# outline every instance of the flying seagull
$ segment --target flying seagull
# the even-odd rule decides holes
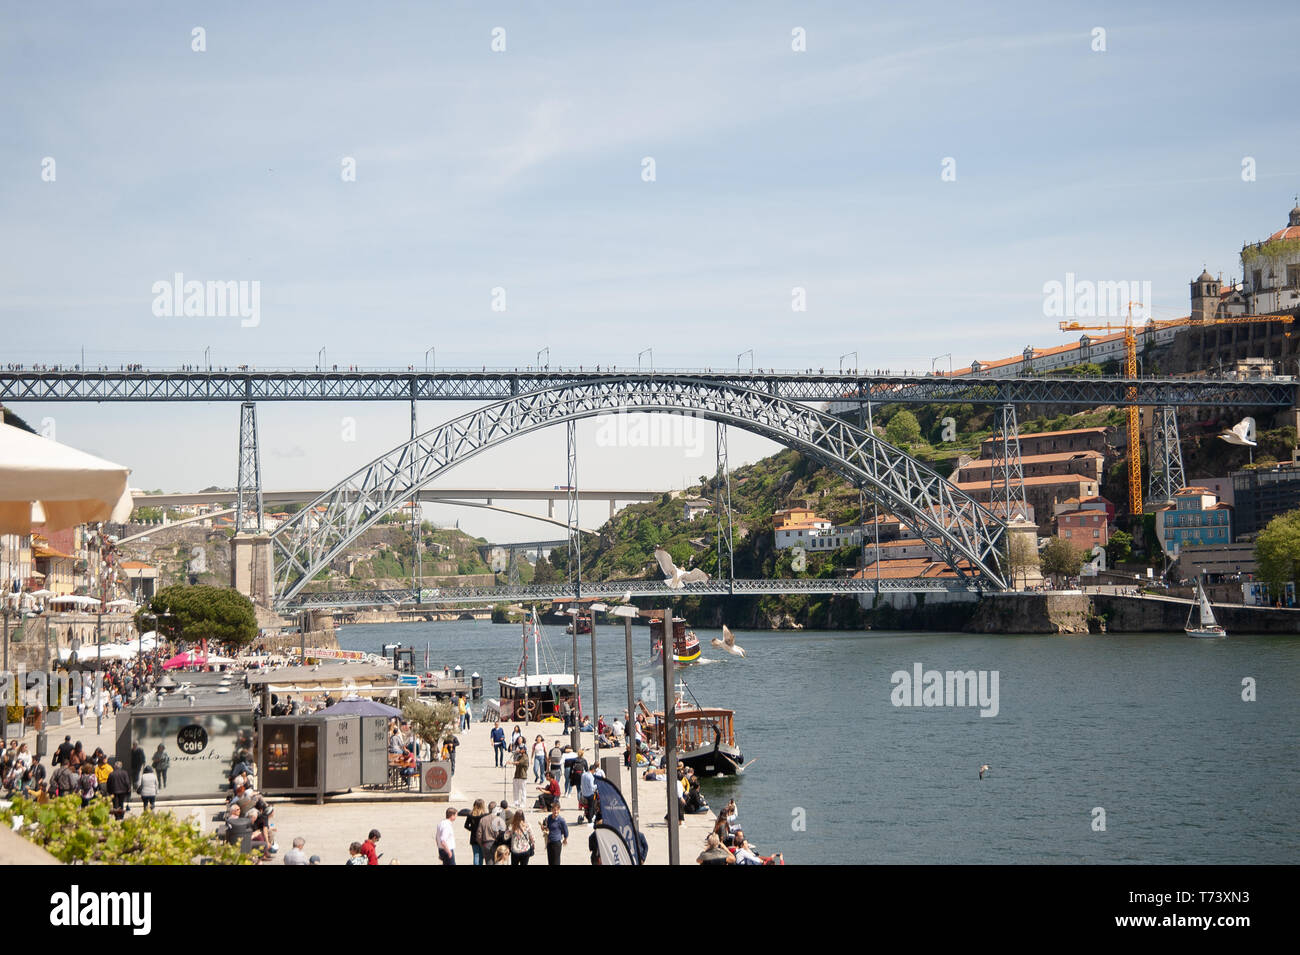
[[[669,553],[661,547],[656,547],[655,556],[665,577],[665,582],[671,589],[680,589],[687,583],[707,581],[709,577],[704,571],[697,569],[686,571],[679,569],[674,563]]]
[[[736,645],[734,635],[730,629],[724,624],[722,628],[723,632],[723,639],[713,638],[711,642],[713,646],[718,647],[728,653],[744,658],[746,654],[744,649]]]
[[[982,781],[985,775],[985,773],[989,771],[989,764],[983,764],[979,769],[979,777]]]
[[[1221,440],[1233,445],[1253,447],[1258,446],[1255,439],[1256,431],[1256,421],[1251,417],[1247,417],[1219,436]]]

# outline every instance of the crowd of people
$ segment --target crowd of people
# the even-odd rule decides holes
[[[43,804],[54,798],[70,795],[80,796],[83,809],[99,798],[111,799],[111,813],[120,820],[126,814],[133,791],[140,795],[145,810],[153,811],[159,790],[165,783],[166,769],[170,759],[164,751],[151,762],[146,761],[138,743],[133,750],[130,771],[125,767],[120,759],[112,759],[99,747],[87,754],[81,741],[73,742],[71,735],[65,735],[63,742],[54,750],[48,770],[40,756],[31,752],[27,743],[11,740],[0,755],[0,790],[8,797],[19,795]]]

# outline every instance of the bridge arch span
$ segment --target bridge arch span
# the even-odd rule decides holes
[[[521,394],[474,411],[433,428],[365,465],[310,503],[272,534],[276,559],[275,602],[286,603],[381,516],[464,461],[519,436],[573,420],[625,412],[673,413],[690,415],[740,428],[814,457],[863,488],[868,495],[895,514],[916,534],[930,540],[941,558],[954,567],[966,560],[973,575],[998,590],[1007,586],[996,558],[1003,525],[994,515],[922,463],[854,425],[826,413],[777,396],[716,381],[682,378],[656,380],[631,376],[575,382]]]

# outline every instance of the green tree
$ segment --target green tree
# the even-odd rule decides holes
[[[1300,510],[1294,510],[1275,518],[1260,532],[1256,540],[1255,553],[1261,579],[1267,582],[1273,591],[1280,592],[1288,582],[1300,581]]]
[[[1060,579],[1077,576],[1082,568],[1084,554],[1068,541],[1057,536],[1050,539],[1039,554],[1042,572],[1052,577],[1059,583]]]
[[[1121,562],[1128,560],[1131,555],[1133,539],[1131,535],[1126,532],[1118,530],[1111,535],[1105,548],[1108,562],[1108,566],[1112,567]]]
[[[534,566],[533,583],[538,584],[553,583],[561,579],[561,575],[547,555],[540,555]]]
[[[912,412],[905,409],[895,414],[889,422],[886,428],[886,437],[891,444],[899,447],[903,447],[916,442],[920,439],[922,431],[919,422]]]
[[[40,804],[22,797],[16,798],[12,805],[0,810],[0,824],[12,829],[15,818],[21,817],[22,823],[16,830],[28,840],[43,848],[64,863],[101,864],[180,865],[200,863],[232,865],[251,864],[256,860],[241,855],[237,847],[220,843],[186,821],[179,820],[170,812],[147,812],[120,820],[112,819],[108,799],[96,799],[83,809],[78,796],[68,795]]]
[[[203,639],[231,644],[237,647],[251,643],[257,637],[258,627],[252,601],[233,589],[208,586],[178,586],[163,588],[136,616],[136,626],[143,632],[146,619],[151,625],[155,623],[152,615],[159,615],[156,622],[158,631],[168,639],[195,642]]]
[[[455,703],[449,700],[427,703],[416,699],[413,692],[402,694],[403,698],[401,707],[403,719],[409,722],[415,734],[429,745],[436,758],[442,741],[446,738],[455,737],[458,715]]]
[[[1033,538],[1026,534],[1009,534],[1005,537],[1000,556],[1008,582],[1014,585],[1017,580],[1024,582],[1031,570],[1038,568],[1040,560]]]

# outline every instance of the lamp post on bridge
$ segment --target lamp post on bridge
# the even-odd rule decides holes
[[[537,362],[537,366],[539,371],[543,370],[542,359],[541,357],[544,352],[547,359],[545,368],[549,370],[549,346],[545,346],[537,352],[536,358]]]
[[[740,363],[742,358],[747,354],[750,359],[750,372],[752,375],[754,368],[754,353],[752,348],[737,354],[737,373],[741,371]]]
[[[433,358],[433,370],[436,370],[436,346],[426,349],[425,356],[425,366],[426,372],[430,370],[430,364],[429,357],[432,352]]]
[[[639,352],[637,356],[637,368],[639,373],[641,370],[641,360],[643,355],[649,354],[650,360],[650,371],[652,374],[654,369],[653,360],[653,348],[649,347]]]
[[[326,347],[322,346],[318,353],[318,370],[322,371],[326,370],[327,356],[326,351]]]
[[[844,370],[843,364],[843,360],[850,355],[854,357],[854,363],[850,370],[856,370],[858,362],[858,352],[855,350],[839,356],[839,372],[842,374]]]

